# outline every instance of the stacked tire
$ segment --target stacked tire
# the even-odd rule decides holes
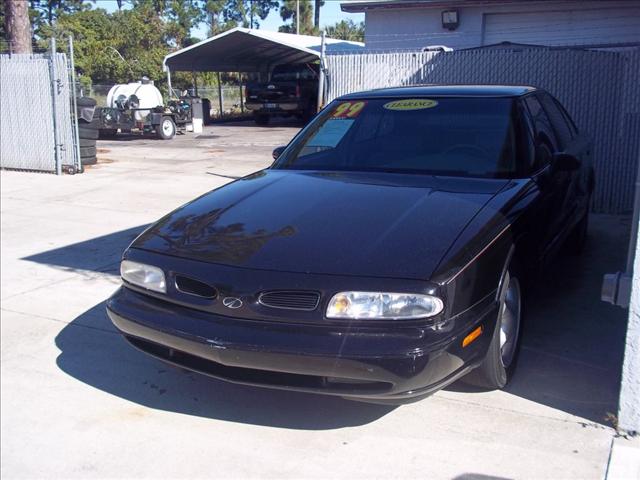
[[[79,119],[78,124],[81,162],[82,166],[89,165],[93,165],[97,163],[97,151],[96,144],[99,134],[100,109],[96,109],[96,100],[89,97],[81,97],[77,99],[78,117]],[[87,121],[85,117],[80,114],[81,109],[93,109],[93,114],[91,122]]]

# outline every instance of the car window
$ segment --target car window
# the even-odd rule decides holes
[[[556,105],[561,111],[570,130],[573,138],[576,138],[579,134],[578,128],[572,118],[562,104],[554,98],[553,100]]]
[[[293,81],[301,79],[304,80],[314,80],[317,76],[317,66],[308,64],[295,64],[279,65],[274,68],[271,78],[272,81]]]
[[[517,160],[519,147],[516,141],[519,134],[515,103],[512,98],[440,98],[363,99],[333,102],[318,116],[278,159],[272,168],[283,169],[373,171],[416,173],[491,178],[511,178],[521,173],[521,167]]]
[[[535,132],[535,154],[534,171],[544,167],[550,164],[552,160],[554,152],[558,151],[558,146],[555,134],[549,120],[541,104],[535,96],[531,95],[526,97],[524,101],[526,105],[532,120]]]
[[[518,101],[517,106],[517,111],[518,115],[517,122],[517,143],[518,147],[517,154],[517,160],[521,165],[520,170],[529,174],[534,171],[536,164],[533,125],[527,121],[527,109],[523,102]]]
[[[557,104],[551,96],[543,92],[539,97],[542,103],[542,105],[550,121],[557,138],[561,150],[565,150],[569,145],[573,139],[573,135],[571,130],[563,113],[560,109]]]

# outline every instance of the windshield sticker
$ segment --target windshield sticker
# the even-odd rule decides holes
[[[343,102],[338,105],[330,117],[334,119],[343,118],[356,118],[360,113],[366,105],[367,102],[363,101],[359,101],[355,102]]]
[[[386,103],[382,107],[388,110],[399,111],[408,111],[426,109],[432,108],[438,105],[437,101],[429,99],[403,99]]]
[[[335,148],[345,135],[355,120],[353,119],[329,119],[318,131],[307,144],[308,147],[328,147]]]

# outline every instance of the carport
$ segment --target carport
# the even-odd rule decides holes
[[[179,71],[202,72],[255,72],[267,74],[276,64],[293,63],[307,63],[321,60],[324,53],[353,52],[364,50],[364,43],[313,36],[300,35],[237,27],[165,56],[163,67],[167,71],[169,87],[171,92],[171,72]],[[321,68],[320,85],[324,83],[324,68]]]

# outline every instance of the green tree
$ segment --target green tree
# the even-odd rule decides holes
[[[7,42],[5,26],[5,14],[6,2],[0,2],[0,51],[1,53],[5,47],[6,49],[5,42]]]
[[[94,0],[29,0],[31,21],[33,26],[33,30],[36,36],[39,36],[43,27],[47,26],[51,27],[61,15],[66,15],[82,11],[89,10]]]
[[[226,0],[224,8],[224,18],[229,25],[246,27],[251,28],[259,28],[259,20],[264,20],[272,9],[278,7],[278,0]]]
[[[226,0],[204,0],[203,8],[205,15],[204,21],[208,27],[208,35],[213,36],[232,28],[227,25],[224,15]]]
[[[185,41],[190,35],[191,30],[202,22],[205,17],[204,12],[196,0],[170,0],[166,8],[165,13],[167,20],[166,26],[169,37],[172,38],[176,46],[181,47],[186,46]]]
[[[281,17],[285,22],[291,20],[291,24],[286,24],[279,27],[279,32],[291,33],[295,33],[307,35],[316,35],[319,31],[314,28],[313,19],[313,7],[312,0],[299,0],[299,6],[297,0],[284,0],[280,8],[280,13]],[[298,8],[300,15],[300,31],[296,33],[297,21],[296,17]]]
[[[326,27],[325,32],[328,38],[339,39],[350,41],[364,42],[364,21],[357,24],[352,19],[346,19],[338,22],[334,25]]]
[[[90,78],[94,84],[104,84],[123,83],[140,79],[144,74],[161,86],[165,84],[165,74],[162,70],[162,63],[165,56],[170,51],[165,23],[149,2],[135,4],[132,9],[126,9],[109,14],[104,9],[84,10],[59,16],[54,26],[42,29],[45,40],[54,35],[61,41],[68,33],[72,33],[74,38],[76,70],[82,79]]]
[[[203,0],[204,20],[208,27],[208,34],[211,36],[216,35],[232,28],[239,26],[250,28],[259,28],[260,24],[260,20],[264,20],[269,15],[270,11],[279,5],[278,0]]]
[[[134,9],[145,9],[146,12],[153,11],[157,17],[163,16],[168,7],[169,0],[128,0],[131,4]]]

